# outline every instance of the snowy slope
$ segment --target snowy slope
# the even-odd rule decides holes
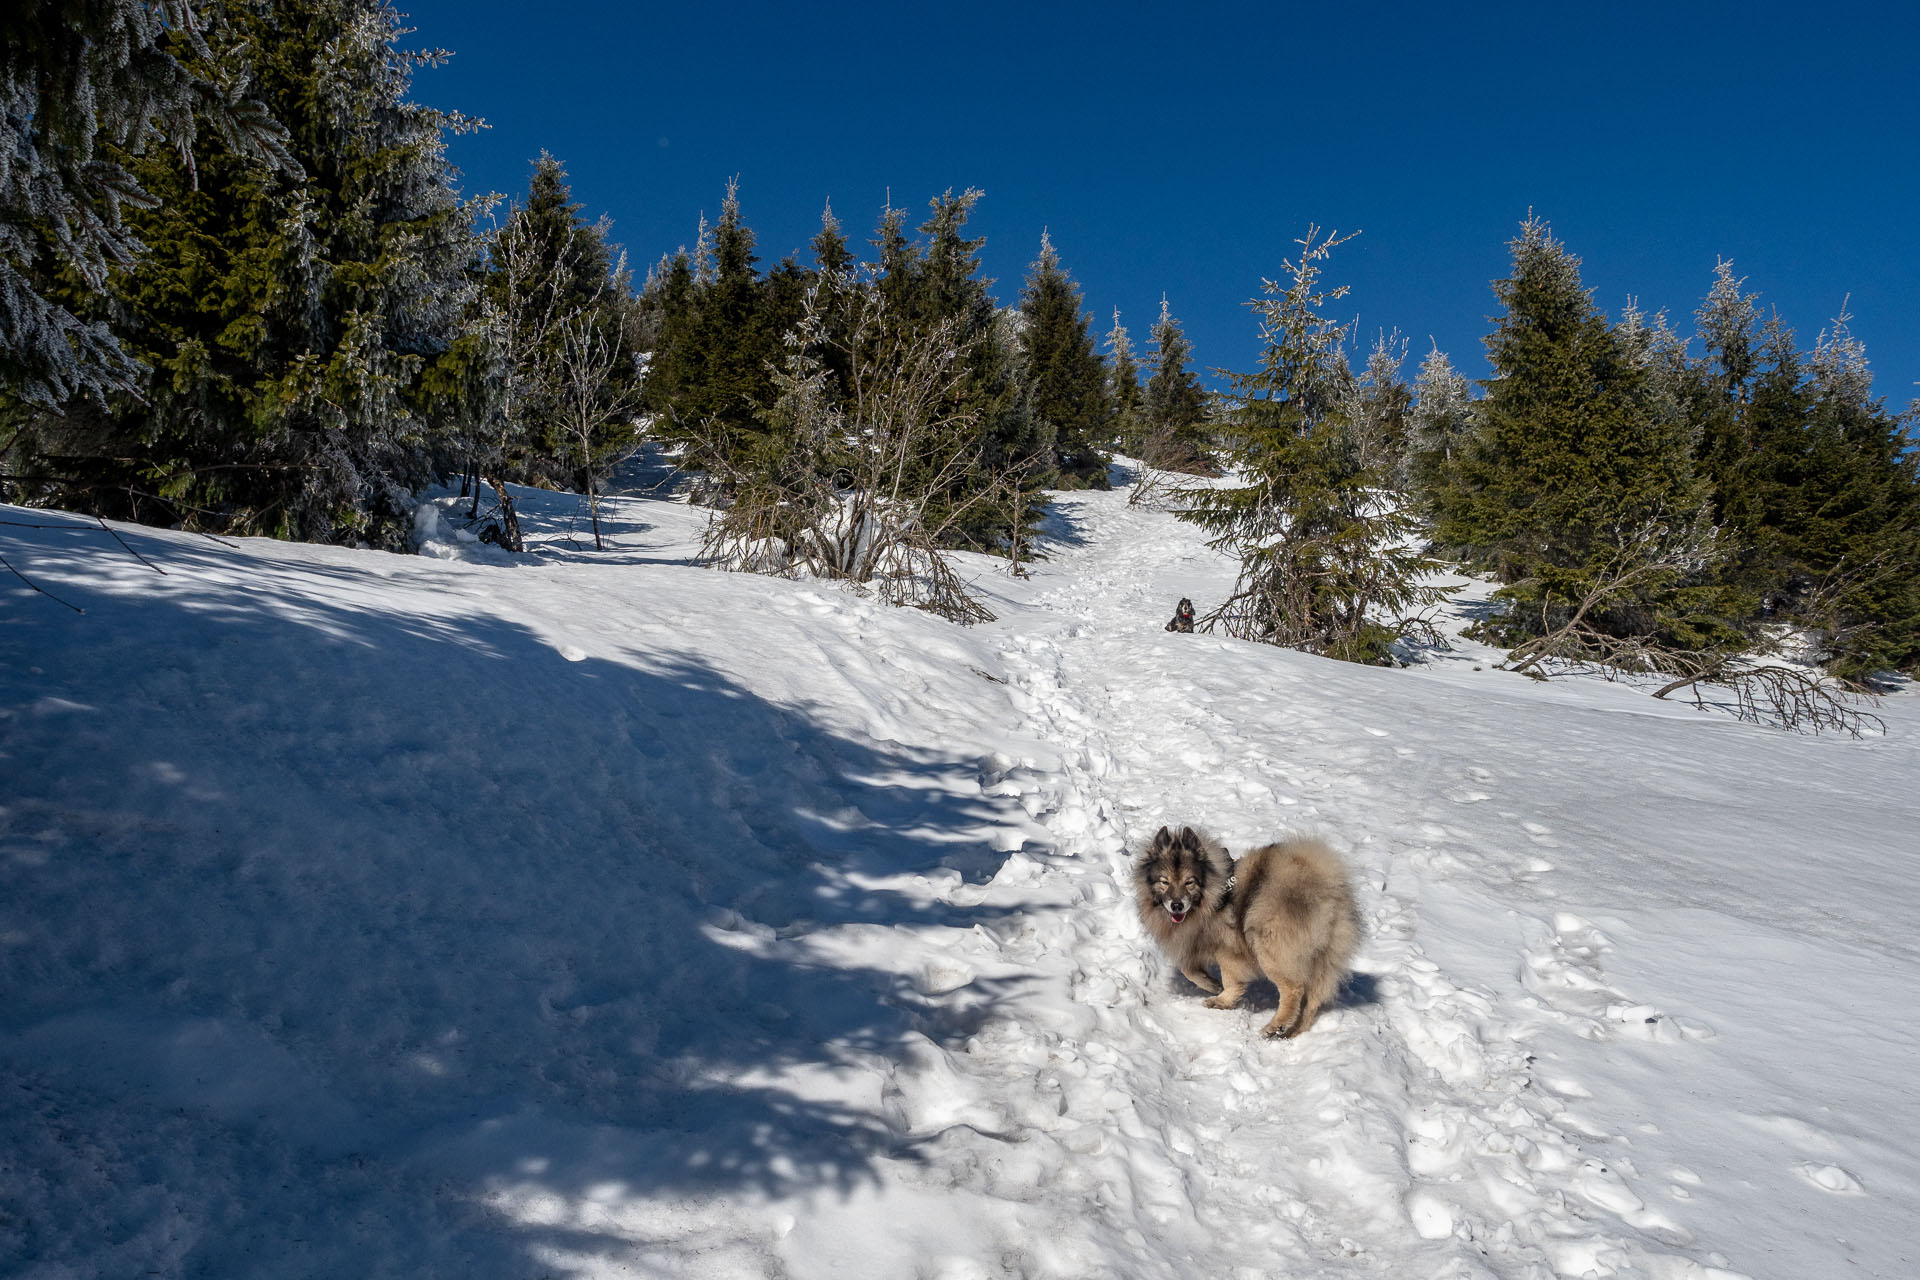
[[[156,573],[82,519],[1,507],[0,556],[76,612],[6,576],[0,628],[0,1275],[704,1276],[1912,1276],[1920,1171],[1914,1008],[1920,698],[1889,700],[1884,739],[1796,738],[1600,683],[1539,685],[1499,672],[1470,648],[1411,671],[1364,669],[1160,627],[1178,596],[1217,600],[1231,570],[1166,513],[1127,507],[1124,492],[1059,498],[1050,557],[1027,581],[969,560],[1000,621],[966,631],[835,588],[690,569],[700,514],[667,501],[614,500],[612,550],[585,550],[573,499],[528,493],[537,553],[514,559],[437,534],[418,558],[120,528]],[[1371,934],[1341,1004],[1297,1043],[1256,1038],[1274,996],[1216,1013],[1145,942],[1126,893],[1126,853],[1166,820],[1205,824],[1236,850],[1286,830],[1317,830],[1351,853]]]

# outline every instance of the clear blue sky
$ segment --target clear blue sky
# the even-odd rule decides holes
[[[1276,273],[1308,222],[1363,234],[1334,257],[1327,280],[1353,286],[1342,313],[1411,337],[1410,374],[1433,340],[1476,377],[1508,240],[1531,207],[1580,256],[1599,305],[1616,318],[1627,296],[1672,313],[1684,332],[1722,254],[1809,345],[1845,298],[1890,408],[1920,396],[1920,4],[1910,3],[1294,4],[648,4],[403,0],[421,44],[451,49],[452,62],[417,74],[418,99],[487,118],[492,128],[453,144],[468,191],[524,192],[531,159],[545,148],[564,161],[589,215],[606,212],[639,267],[692,238],[701,212],[713,215],[733,174],[765,265],[807,244],[826,200],[860,242],[888,198],[916,213],[947,187],[985,189],[973,225],[1001,300],[1011,301],[1047,227],[1103,332],[1116,305],[1141,346],[1164,291],[1206,365],[1248,368],[1258,345],[1243,302]]]

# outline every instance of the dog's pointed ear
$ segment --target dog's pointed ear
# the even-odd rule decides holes
[[[1173,838],[1169,828],[1163,825],[1151,840],[1145,852],[1149,854],[1165,849],[1171,845]]]
[[[1197,851],[1201,846],[1200,838],[1191,826],[1183,826],[1179,834],[1179,841],[1183,846]]]

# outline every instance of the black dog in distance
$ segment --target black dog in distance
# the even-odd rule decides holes
[[[1194,629],[1194,609],[1190,599],[1182,598],[1171,621],[1166,625],[1165,630],[1169,632],[1192,633]]]

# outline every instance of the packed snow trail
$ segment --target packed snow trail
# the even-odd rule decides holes
[[[1491,1000],[1451,983],[1417,945],[1416,902],[1391,888],[1408,857],[1382,829],[1383,786],[1418,749],[1394,745],[1389,715],[1357,726],[1287,689],[1304,675],[1272,665],[1269,653],[1199,635],[1138,640],[1180,594],[1219,596],[1226,572],[1166,529],[1162,514],[1136,510],[1109,516],[1098,542],[1059,545],[1061,586],[1036,601],[1062,614],[1062,626],[1021,636],[1007,654],[1069,762],[1076,807],[1119,812],[1121,842],[1072,822],[1062,842],[1084,857],[1105,857],[1115,884],[1126,884],[1125,856],[1162,822],[1204,824],[1242,850],[1295,826],[1329,833],[1351,850],[1373,926],[1368,971],[1349,985],[1344,1011],[1295,1044],[1265,1045],[1254,1035],[1266,1009],[1222,1015],[1201,1008],[1190,986],[1148,952],[1140,930],[1105,920],[1077,924],[1073,944],[1079,998],[1113,1012],[1101,1033],[1166,1046],[1154,1059],[1122,1058],[1115,1082],[1125,1095],[1151,1101],[1160,1152],[1182,1201],[1203,1208],[1216,1262],[1261,1273],[1366,1259],[1438,1274],[1452,1264],[1519,1276],[1543,1265],[1560,1274],[1699,1270],[1666,1247],[1688,1243],[1686,1232],[1635,1196],[1619,1175],[1588,1153],[1618,1139],[1563,1129],[1551,1097],[1533,1097],[1528,1024],[1495,1017]],[[1194,1256],[1185,1242],[1163,1239],[1158,1247],[1166,1274],[1180,1274]],[[1074,690],[1098,694],[1098,707],[1076,708]],[[1070,513],[1112,498],[1061,501]],[[1529,857],[1523,872],[1535,876],[1546,864]],[[1306,744],[1312,764],[1292,758]]]
[[[1109,1081],[1125,1096],[1153,1102],[1154,1179],[1200,1210],[1209,1249],[1196,1255],[1176,1232],[1135,1245],[1175,1275],[1196,1256],[1251,1269],[1365,1258],[1457,1274],[1708,1275],[1729,1266],[1726,1253],[1697,1243],[1681,1219],[1701,1179],[1683,1164],[1655,1189],[1634,1159],[1659,1126],[1605,1127],[1569,1103],[1594,1096],[1560,1061],[1559,1037],[1673,1047],[1668,1069],[1693,1069],[1684,1048],[1716,1035],[1710,1024],[1658,1008],[1609,986],[1601,960],[1611,944],[1597,927],[1554,904],[1555,828],[1532,817],[1565,807],[1590,829],[1602,855],[1628,853],[1612,830],[1636,826],[1606,792],[1637,780],[1615,741],[1562,748],[1543,761],[1535,734],[1516,752],[1492,736],[1462,762],[1460,741],[1434,741],[1394,705],[1395,674],[1342,669],[1337,675],[1257,647],[1156,631],[1181,595],[1218,600],[1231,574],[1160,512],[1120,506],[1116,495],[1071,495],[1056,500],[1065,529],[1035,604],[1060,615],[1052,627],[1029,622],[1004,653],[1066,765],[1064,820],[1049,819],[1066,851],[1106,863],[1124,898],[1127,853],[1163,822],[1204,824],[1241,849],[1295,826],[1328,833],[1353,852],[1374,926],[1364,973],[1348,988],[1347,1011],[1295,1045],[1262,1045],[1252,1037],[1266,1010],[1221,1015],[1200,1008],[1194,990],[1151,952],[1126,907],[1071,926],[1076,998],[1101,1009],[1101,1035],[1165,1045],[1155,1056],[1121,1055]],[[1520,991],[1513,1001],[1447,974],[1421,947],[1420,904],[1459,872],[1532,900],[1506,910],[1521,938]],[[1831,913],[1832,902],[1778,901],[1702,878],[1687,901],[1731,901],[1764,922],[1786,910],[1804,927]],[[1500,810],[1490,840],[1447,810],[1490,801],[1501,777],[1536,788],[1522,810]],[[1584,708],[1544,707],[1564,737],[1583,738]],[[1643,797],[1674,789],[1665,761],[1630,792]],[[1895,901],[1912,899],[1896,861],[1886,869]],[[1779,805],[1779,793],[1756,789],[1749,815]],[[1314,684],[1334,680],[1354,686],[1331,703]],[[1774,781],[1807,793],[1798,762]],[[1881,764],[1913,761],[1910,741]],[[1678,733],[1713,732],[1693,715]],[[1886,941],[1910,956],[1889,918]],[[1114,817],[1089,830],[1086,812]]]
[[[836,588],[686,568],[701,515],[675,503],[611,500],[605,554],[583,549],[574,499],[525,493],[532,556],[492,552],[424,507],[419,558],[122,529],[167,576],[108,549],[90,522],[7,508],[7,560],[86,615],[9,588],[0,662],[0,1275],[1187,1277],[1910,1276],[1920,1108],[1910,1090],[1919,720],[1911,695],[1888,704],[1889,737],[1865,742],[1786,736],[1598,684],[1531,685],[1465,644],[1412,671],[1368,669],[1162,628],[1179,596],[1215,603],[1232,575],[1190,528],[1114,493],[1063,495],[1031,579],[965,559],[1001,620],[967,631]],[[1288,830],[1318,830],[1350,854],[1371,936],[1340,1004],[1297,1042],[1259,1040],[1272,990],[1217,1013],[1148,944],[1131,907],[1127,856],[1163,821],[1202,824],[1239,850]]]

